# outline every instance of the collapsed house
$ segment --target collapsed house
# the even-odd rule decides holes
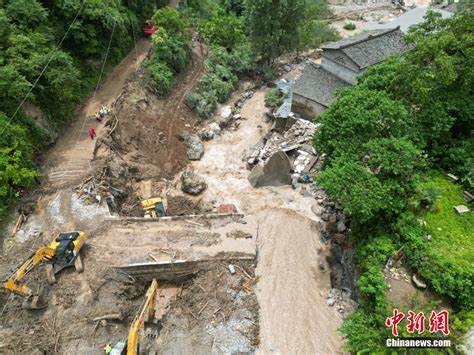
[[[344,40],[329,43],[322,47],[322,53],[321,66],[312,62],[308,63],[293,88],[292,111],[299,114],[304,118],[311,119],[319,114],[328,107],[336,98],[335,94],[337,89],[357,84],[357,76],[369,67],[380,63],[390,56],[402,54],[412,48],[404,40],[404,34],[399,27],[394,28],[373,30]]]

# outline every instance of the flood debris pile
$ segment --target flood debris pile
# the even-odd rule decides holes
[[[200,130],[199,135],[203,140],[211,140],[221,133],[222,130],[226,129],[231,130],[235,130],[239,128],[242,119],[241,112],[243,107],[248,100],[252,98],[256,91],[255,87],[244,91],[236,101],[231,105],[221,107],[218,115],[216,119]]]
[[[310,122],[301,118],[293,119],[291,114],[287,120],[294,120],[289,129],[282,133],[273,131],[264,139],[248,149],[243,158],[252,170],[249,179],[253,187],[286,184],[292,184],[296,188],[299,183],[307,183],[311,182],[310,175],[319,171],[324,160],[324,155],[318,155],[314,150],[311,144],[313,136],[318,126]]]
[[[129,167],[126,162],[116,155],[112,155],[100,161],[100,167],[96,168],[92,175],[85,179],[81,184],[76,187],[75,191],[82,200],[90,204],[106,204],[111,212],[129,215],[139,206],[139,199],[133,192],[131,181],[136,178],[136,172]]]
[[[259,341],[258,312],[258,305],[254,290],[257,280],[252,262],[231,258],[227,260],[214,261],[201,266],[199,273],[192,279],[184,283],[181,290],[163,320],[159,342],[161,352],[166,353],[253,353]]]
[[[202,213],[204,208],[202,203],[200,199],[196,201],[189,199],[184,196],[167,196],[167,215],[174,216],[178,216],[198,214]]]

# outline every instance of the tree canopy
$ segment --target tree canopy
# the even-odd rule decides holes
[[[250,40],[254,50],[260,57],[262,62],[271,64],[275,58],[285,53],[297,52],[310,47],[314,48],[320,45],[324,41],[336,39],[336,33],[323,20],[329,12],[325,1],[319,0],[271,0],[259,1],[245,0],[245,17],[249,32]]]

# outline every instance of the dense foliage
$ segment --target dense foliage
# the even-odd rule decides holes
[[[360,274],[358,285],[361,297],[361,308],[345,322],[342,331],[347,337],[349,351],[382,351],[382,339],[386,338],[384,321],[388,314],[385,283],[382,268],[390,256],[402,246],[409,265],[420,273],[437,292],[451,297],[457,309],[472,311],[474,307],[474,274],[472,270],[472,225],[472,216],[457,216],[452,206],[463,203],[461,188],[428,172],[435,168],[460,175],[465,188],[473,188],[474,111],[472,89],[474,85],[473,67],[474,55],[473,11],[459,12],[451,19],[442,19],[434,13],[429,13],[425,22],[413,29],[407,39],[415,47],[402,58],[393,58],[378,66],[369,69],[360,77],[357,85],[340,91],[337,100],[316,120],[322,124],[315,137],[315,149],[328,154],[325,169],[316,179],[332,198],[342,200],[345,212],[352,217],[353,229],[352,236],[357,247],[357,258]],[[427,201],[433,207],[429,210],[420,210],[420,206]],[[427,243],[427,234],[436,238],[435,242]],[[367,334],[368,328],[381,330]],[[425,220],[426,226],[421,226],[419,220]]]
[[[241,12],[242,1],[216,1],[212,13],[207,17],[201,19],[198,26],[203,41],[207,46],[209,51],[205,62],[206,72],[200,80],[196,89],[186,94],[186,104],[203,118],[208,118],[213,114],[218,103],[223,103],[228,99],[239,78],[252,72],[254,68],[251,50],[244,29],[243,19],[238,16]]]
[[[156,11],[153,17],[153,21],[157,27],[157,31],[152,35],[153,48],[150,60],[145,65],[150,76],[151,80],[151,85],[158,94],[168,94],[175,83],[175,75],[184,70],[189,59],[191,44],[191,37],[187,24],[178,11],[169,7],[165,7]]]
[[[325,0],[289,0],[261,1],[245,0],[245,18],[248,25],[252,47],[263,63],[270,64],[278,57],[284,53],[299,52],[305,49],[318,47],[322,42],[335,39],[337,35],[335,31],[330,28],[323,19],[329,13]]]
[[[194,91],[187,93],[186,100],[188,106],[193,109],[203,118],[209,118],[213,113],[219,102],[222,103],[226,101],[230,95],[239,77],[251,71],[253,67],[251,57],[250,49],[245,45],[237,48],[230,52],[223,48],[218,46],[212,47],[208,56],[205,62],[206,72],[201,79],[197,87]]]
[[[75,108],[96,85],[110,40],[110,51],[107,58],[106,70],[118,61],[133,42],[133,32],[138,32],[142,21],[152,8],[148,0],[132,0],[125,2],[114,0],[95,1],[91,0],[5,0],[0,2],[0,168],[0,220],[17,187],[27,187],[32,185],[38,173],[35,169],[32,160],[36,153],[52,142],[58,134],[71,120]],[[34,89],[28,92],[36,82]],[[23,98],[27,98],[21,106]]]

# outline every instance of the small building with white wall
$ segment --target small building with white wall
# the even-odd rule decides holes
[[[399,27],[394,28],[373,30],[353,37],[330,43],[322,47],[321,66],[314,63],[308,63],[293,88],[292,111],[299,114],[305,118],[311,119],[319,114],[335,100],[335,91],[340,88],[357,84],[357,76],[369,67],[380,63],[390,56],[402,54],[412,48],[404,41],[404,34]]]

